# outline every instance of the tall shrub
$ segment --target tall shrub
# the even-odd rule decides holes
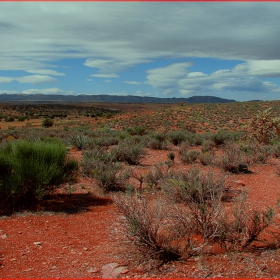
[[[32,142],[24,140],[9,142],[0,152],[0,194],[6,197],[13,195],[17,195],[26,196],[34,198],[41,197],[49,190],[61,183],[72,178],[74,174],[78,169],[78,165],[77,161],[68,157],[65,145],[59,142],[53,143],[49,143],[40,141],[36,142]]]

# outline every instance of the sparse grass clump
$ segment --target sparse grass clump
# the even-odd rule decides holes
[[[75,148],[80,150],[86,148],[89,143],[89,138],[86,136],[82,134],[78,134],[80,135],[71,135],[68,139],[69,144]]]
[[[149,137],[149,139],[146,143],[147,147],[148,147],[155,150],[163,150],[167,148],[167,141],[165,133],[158,132],[153,134]]]
[[[125,190],[125,186],[130,176],[128,171],[122,168],[121,164],[117,162],[117,159],[114,153],[109,152],[104,149],[100,148],[95,149],[86,151],[83,154],[83,158],[81,164],[83,172],[88,176],[93,177],[96,181],[97,185],[101,188],[106,192],[113,191],[121,191]]]
[[[114,147],[111,151],[115,156],[118,161],[122,161],[127,163],[130,165],[135,165],[139,164],[144,155],[144,152],[142,144],[137,143],[137,144],[132,142],[134,141],[129,138],[128,139],[130,140],[127,140],[121,143],[116,147]]]
[[[234,142],[228,142],[224,145],[223,150],[223,156],[222,156],[220,164],[224,171],[228,171],[234,173],[249,173],[247,161],[245,153],[241,150],[239,145]]]
[[[144,195],[139,197],[135,196],[131,193],[125,196],[119,196],[115,197],[115,202],[126,218],[128,234],[136,244],[140,250],[154,258],[158,258],[163,261],[167,261],[182,258],[188,258],[197,255],[211,253],[214,245],[219,245],[224,252],[231,251],[235,251],[239,252],[247,249],[272,222],[274,214],[274,210],[269,208],[264,211],[250,211],[246,200],[246,196],[244,190],[236,199],[233,207],[228,208],[224,198],[227,194],[227,190],[224,176],[211,173],[212,172],[201,172],[197,169],[192,169],[185,173],[179,173],[163,178],[160,183],[163,195],[150,198]],[[196,241],[199,236],[200,242]]]
[[[196,150],[189,150],[189,144],[185,142],[184,141],[180,147],[180,148],[179,152],[181,160],[185,163],[190,164],[195,163],[198,158],[199,158],[200,152]]]
[[[181,144],[181,143],[187,139],[186,133],[185,133],[182,131],[173,131],[169,133],[168,133],[167,137],[170,142],[174,145],[176,146]]]

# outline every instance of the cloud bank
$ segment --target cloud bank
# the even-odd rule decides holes
[[[259,98],[278,99],[280,68],[279,34],[280,18],[280,4],[271,2],[226,2],[222,3],[170,2],[129,3],[125,2],[82,2],[78,3],[66,2],[24,2],[16,3],[3,1],[0,5],[0,81],[1,91],[14,92],[9,84],[33,84],[55,83],[65,92],[71,90],[65,85],[75,79],[81,88],[80,92],[92,93],[97,89],[83,87],[85,82],[93,78],[92,86],[97,78],[105,79],[102,85],[108,91],[108,84],[113,88],[118,79],[122,79],[122,85],[135,86],[135,92],[143,92],[173,96],[196,94],[208,94],[241,99],[254,94]],[[207,71],[203,68],[193,70],[196,66],[196,58],[232,61],[244,61],[235,66]],[[22,92],[36,90],[18,87],[18,91]],[[79,75],[69,74],[70,69],[76,69]],[[128,74],[134,70],[134,77]],[[118,87],[115,92],[123,92]]]

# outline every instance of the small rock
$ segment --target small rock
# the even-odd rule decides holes
[[[16,258],[12,258],[12,259],[9,260],[11,261],[16,261]]]
[[[8,237],[7,234],[5,234],[1,235],[2,240],[3,239],[6,239]]]
[[[120,265],[117,263],[110,263],[109,265],[113,268],[116,268]]]
[[[19,233],[18,231],[18,234],[22,234],[21,230]]]
[[[35,242],[32,244],[41,246],[41,242]]]
[[[238,180],[239,181],[234,181],[236,187],[237,186],[245,186],[245,185],[242,181]]]
[[[98,272],[98,269],[94,268],[90,268],[86,271],[88,271],[88,273],[94,273]]]
[[[24,272],[28,272],[33,270],[33,268],[29,268],[29,269],[24,270]]]
[[[57,266],[52,266],[51,269],[53,270],[57,269]]]
[[[141,272],[143,271],[143,268],[140,266],[139,265],[136,269],[136,271]]]
[[[85,251],[86,251],[90,250],[86,247],[83,247],[84,252]]]
[[[129,272],[129,270],[124,268],[120,271],[121,274],[125,274]]]

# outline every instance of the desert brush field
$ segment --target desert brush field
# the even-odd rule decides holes
[[[0,278],[238,278],[280,278],[280,101],[259,102],[255,101],[223,104],[139,104],[103,103],[0,103],[0,196]]]

